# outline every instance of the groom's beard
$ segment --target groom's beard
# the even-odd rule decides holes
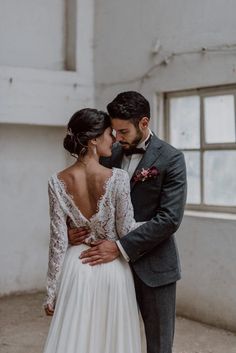
[[[138,127],[137,130],[135,131],[137,131],[136,135],[134,139],[131,143],[121,141],[119,142],[122,146],[126,147],[123,149],[127,150],[135,148],[139,144],[143,137],[143,134],[139,129]]]

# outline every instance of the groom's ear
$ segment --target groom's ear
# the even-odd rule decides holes
[[[144,130],[148,128],[149,124],[149,118],[147,117],[142,117],[142,118],[139,122],[139,128],[142,130]]]

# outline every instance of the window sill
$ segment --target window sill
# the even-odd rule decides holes
[[[204,218],[216,219],[229,220],[236,220],[236,214],[215,212],[207,212],[191,210],[185,210],[184,215],[185,216],[195,217]]]

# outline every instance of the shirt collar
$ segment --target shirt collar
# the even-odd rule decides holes
[[[147,130],[149,130],[147,138],[143,141],[138,144],[137,147],[138,148],[142,148],[146,150],[149,144],[148,142],[146,145],[146,143],[153,134],[151,130],[149,129]]]

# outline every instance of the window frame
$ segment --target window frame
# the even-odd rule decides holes
[[[236,213],[236,206],[210,205],[203,202],[204,196],[204,165],[203,156],[204,152],[209,151],[222,151],[220,150],[229,151],[236,151],[236,143],[208,143],[205,141],[204,106],[204,98],[215,96],[230,95],[234,95],[235,121],[235,129],[236,127],[236,85],[226,85],[222,86],[219,86],[176,91],[164,93],[164,137],[167,142],[171,143],[170,138],[170,105],[169,103],[171,98],[185,97],[197,95],[200,99],[200,148],[183,148],[179,149],[184,152],[200,152],[200,204],[186,204],[186,210],[205,211],[211,212],[230,213]]]

